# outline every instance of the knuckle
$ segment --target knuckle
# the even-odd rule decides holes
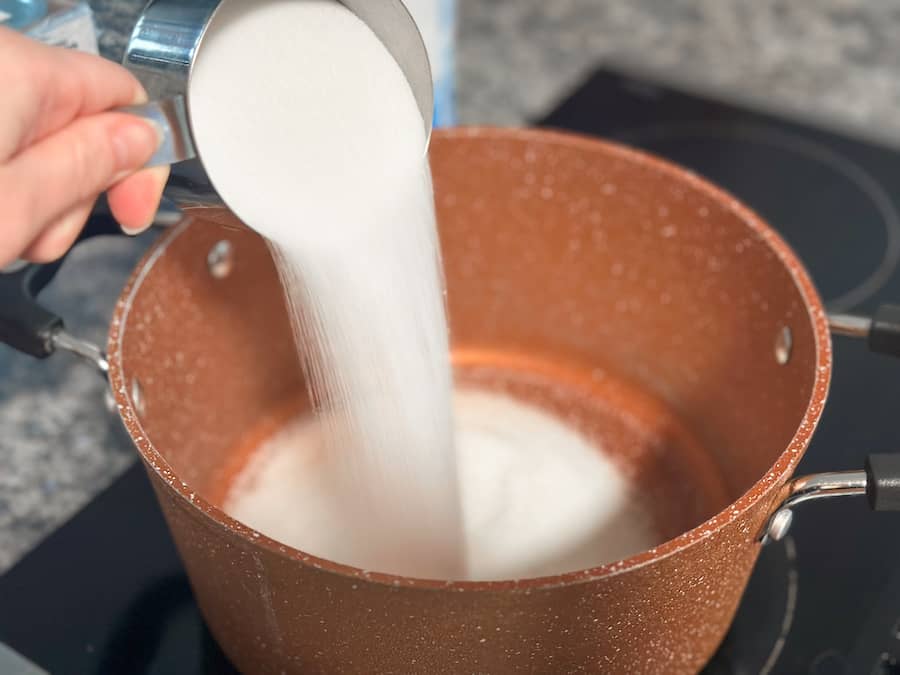
[[[0,237],[0,269],[17,259],[28,244],[32,233],[41,226],[38,222],[38,209],[32,192],[12,180],[8,170],[2,169],[0,173],[0,191],[5,197],[0,204],[0,220],[5,226]]]
[[[24,230],[30,230],[34,228],[38,212],[37,205],[34,198],[33,191],[29,190],[27,185],[22,185],[12,173],[8,167],[1,167],[0,172],[0,192],[4,197],[0,204],[0,220],[9,227],[0,240],[8,247],[21,245],[16,235]]]
[[[76,199],[80,201],[94,196],[105,188],[112,172],[113,162],[112,158],[113,152],[112,144],[108,136],[97,124],[85,129],[83,133],[74,134],[67,147],[68,161],[73,182],[76,187]]]

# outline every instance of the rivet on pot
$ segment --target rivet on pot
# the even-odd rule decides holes
[[[776,360],[779,365],[786,365],[790,360],[792,352],[793,342],[792,330],[787,326],[783,326],[778,332],[776,336],[774,353]]]
[[[216,279],[224,279],[231,273],[233,266],[233,245],[228,240],[220,240],[211,248],[207,256],[207,263],[209,271],[212,277]]]
[[[780,509],[770,520],[767,530],[768,537],[774,541],[780,541],[786,536],[790,529],[793,518],[793,512],[789,509]]]
[[[112,414],[116,412],[117,406],[115,398],[113,393],[111,389],[107,388],[104,393],[104,404],[106,409],[108,413]]]
[[[132,404],[135,410],[139,415],[143,416],[145,412],[145,401],[140,383],[135,377],[132,381],[131,390],[131,398]]]

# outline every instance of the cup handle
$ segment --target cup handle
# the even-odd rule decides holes
[[[187,118],[186,102],[183,96],[180,95],[149,102],[145,104],[120,108],[121,112],[132,114],[152,122],[160,129],[163,139],[158,149],[145,166],[150,167],[168,165],[195,158],[196,152]]]

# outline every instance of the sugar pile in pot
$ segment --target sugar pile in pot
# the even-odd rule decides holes
[[[459,469],[466,558],[463,578],[482,581],[540,577],[579,570],[622,559],[656,545],[659,540],[650,516],[619,471],[584,435],[537,407],[504,394],[473,389],[459,389],[455,394],[456,452]],[[232,487],[225,509],[234,517],[277,540],[316,556],[367,567],[355,547],[354,532],[339,518],[341,496],[328,489],[327,426],[306,415],[291,422],[263,443]],[[417,567],[412,575],[430,577],[433,570]]]

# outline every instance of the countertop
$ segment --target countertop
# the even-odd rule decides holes
[[[461,123],[520,124],[539,117],[602,61],[650,72],[667,79],[804,118],[812,118],[900,142],[900,0],[628,0],[461,0],[458,60],[458,106]],[[6,569],[136,460],[104,404],[104,382],[90,366],[62,353],[40,363],[0,347],[0,572]],[[93,241],[74,253],[44,299],[46,304],[63,314],[72,333],[102,343],[113,303],[130,269],[152,238],[152,234],[133,240],[122,238]],[[118,60],[143,0],[92,0],[103,55]]]

